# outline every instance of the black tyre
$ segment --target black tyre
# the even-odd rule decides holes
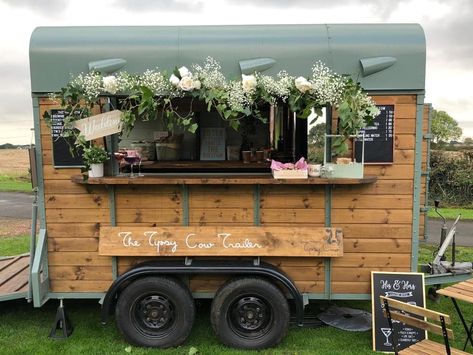
[[[119,330],[128,342],[138,346],[166,348],[181,345],[191,332],[195,316],[195,307],[193,298],[189,290],[183,283],[176,279],[165,277],[146,277],[133,282],[121,293],[118,299],[116,309],[116,319]]]
[[[232,279],[221,287],[216,294],[211,307],[211,322],[214,330],[221,342],[228,346],[245,349],[262,349],[277,345],[287,333],[289,321],[289,308],[287,300],[279,289],[271,283],[263,279],[254,277]]]

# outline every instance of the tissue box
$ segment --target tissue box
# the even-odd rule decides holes
[[[275,179],[295,179],[308,178],[308,170],[272,170],[272,174]]]

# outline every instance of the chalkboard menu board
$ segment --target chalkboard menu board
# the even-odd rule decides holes
[[[380,164],[389,164],[393,163],[394,155],[394,105],[376,105],[380,111],[380,113],[374,120],[373,124],[364,129],[365,137],[365,154],[364,159],[365,163]],[[361,140],[355,143],[355,157],[357,162],[361,162],[361,157],[362,149]]]
[[[53,109],[50,113],[51,121],[52,146],[53,154],[53,163],[55,168],[83,167],[82,151],[78,151],[74,145],[74,139],[61,137],[61,133],[64,125],[64,118],[68,115],[66,110]]]
[[[392,342],[393,340],[387,318],[384,317],[383,312],[384,305],[382,305],[379,298],[381,295],[421,307],[425,307],[424,277],[423,273],[374,272],[371,273],[372,301],[373,333],[373,351],[393,352]],[[405,325],[397,321],[393,320],[393,327],[397,334],[398,346],[399,351],[417,342],[426,338],[426,332],[420,329]]]

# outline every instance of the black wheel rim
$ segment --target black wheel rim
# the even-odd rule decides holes
[[[131,319],[134,327],[144,335],[157,338],[162,338],[168,335],[173,328],[176,318],[176,309],[173,303],[166,296],[158,294],[144,295],[136,299],[131,310]]]
[[[227,320],[230,327],[235,333],[246,339],[257,339],[262,337],[269,332],[272,326],[274,316],[272,307],[265,299],[257,295],[241,295],[232,302],[227,315]]]

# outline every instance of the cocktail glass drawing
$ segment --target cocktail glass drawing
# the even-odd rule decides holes
[[[384,344],[386,346],[392,346],[392,343],[389,342],[389,336],[390,336],[392,332],[391,328],[380,328],[383,334],[386,338],[386,340]]]

